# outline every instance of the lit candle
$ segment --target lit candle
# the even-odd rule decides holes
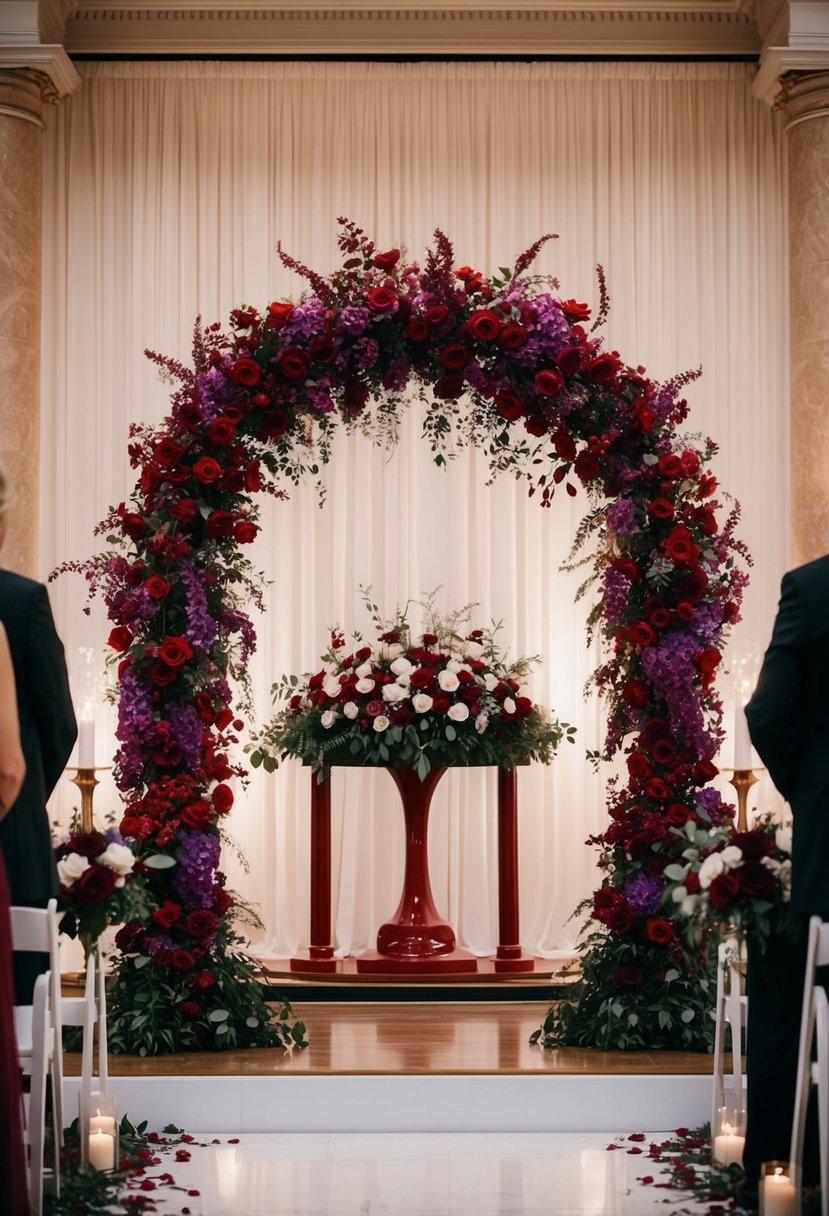
[[[735,1133],[733,1127],[727,1122],[722,1125],[721,1133],[715,1137],[714,1146],[714,1158],[723,1165],[735,1164],[742,1165],[744,1145],[744,1137]]]
[[[734,770],[749,770],[753,768],[752,745],[744,706],[738,704],[735,709]]]
[[[115,1163],[115,1137],[105,1131],[99,1130],[90,1133],[88,1140],[88,1161],[93,1168],[99,1171],[113,1170]]]
[[[78,747],[78,768],[95,768],[95,724],[93,719],[82,719],[79,724]]]
[[[114,1138],[115,1130],[115,1118],[110,1115],[103,1115],[99,1112],[94,1116],[90,1117],[89,1124],[89,1132],[105,1132]]]
[[[776,1167],[773,1174],[766,1175],[763,1181],[763,1206],[765,1216],[796,1216],[796,1188],[791,1180],[780,1167]]]

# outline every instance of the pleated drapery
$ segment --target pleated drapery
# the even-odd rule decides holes
[[[785,153],[778,118],[751,95],[752,68],[744,64],[604,63],[115,63],[79,63],[84,85],[51,116],[46,136],[41,529],[41,570],[98,551],[92,527],[134,484],[126,452],[129,422],[160,422],[168,408],[167,390],[143,354],[145,347],[187,360],[194,318],[226,321],[230,308],[300,295],[305,285],[278,263],[276,243],[323,274],[337,266],[337,216],[354,218],[385,248],[402,244],[421,261],[437,227],[454,242],[457,260],[489,273],[508,265],[543,232],[560,234],[538,257],[537,271],[558,277],[563,295],[598,304],[595,265],[603,265],[612,297],[606,343],[659,379],[702,365],[703,377],[689,388],[689,431],[712,435],[721,447],[714,471],[745,509],[742,534],[756,557],[754,579],[732,648],[737,665],[752,667],[767,639],[788,536]],[[290,501],[263,503],[264,530],[252,554],[269,579],[251,672],[259,721],[270,714],[269,687],[278,675],[314,669],[331,625],[367,630],[357,586],[388,610],[437,587],[445,610],[477,600],[477,621],[501,620],[511,654],[538,653],[544,660],[530,691],[579,731],[549,770],[523,769],[519,782],[522,939],[526,948],[545,956],[573,947],[575,905],[596,886],[595,854],[583,842],[606,822],[603,782],[584,758],[602,742],[602,709],[583,687],[600,654],[585,645],[584,621],[593,600],[574,602],[581,575],[559,570],[587,502],[562,495],[547,512],[514,480],[489,485],[480,454],[461,451],[444,472],[432,464],[415,403],[392,454],[358,436],[338,438],[321,508],[311,485],[290,490]],[[308,943],[309,773],[288,763],[271,777],[257,772],[238,796],[229,827],[250,872],[228,845],[224,859],[231,883],[260,909],[265,929],[252,935],[264,949],[283,957]],[[396,905],[402,876],[403,830],[397,795],[386,773],[340,772],[334,779],[334,923],[338,953],[364,949]],[[468,949],[487,954],[497,942],[495,774],[478,770],[449,774],[436,795],[429,833],[435,900]],[[94,685],[108,628],[100,605],[83,616],[83,580],[65,575],[51,590],[82,713],[94,702],[99,764],[114,752],[114,715]],[[94,802],[99,823],[119,806],[110,774],[104,774]],[[64,782],[54,812],[65,823],[77,801],[74,787]]]

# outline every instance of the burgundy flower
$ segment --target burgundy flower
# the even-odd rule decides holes
[[[73,886],[73,893],[78,903],[85,905],[92,905],[104,902],[108,899],[114,890],[117,876],[108,866],[93,864],[81,874]]]

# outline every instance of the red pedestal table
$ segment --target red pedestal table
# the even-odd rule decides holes
[[[357,959],[357,972],[366,974],[424,976],[477,973],[477,958],[457,946],[453,927],[440,917],[435,907],[430,884],[428,861],[428,817],[433,793],[446,768],[431,769],[423,782],[408,765],[387,769],[398,788],[403,807],[406,836],[404,880],[400,902],[392,919],[379,927],[376,950],[363,952]],[[325,768],[320,779],[312,773],[311,802],[311,918],[309,954],[290,959],[292,972],[332,973],[338,969],[331,940],[331,893],[330,768]],[[533,971],[534,961],[523,953],[519,940],[516,769],[498,769],[499,942],[493,964],[496,973]]]

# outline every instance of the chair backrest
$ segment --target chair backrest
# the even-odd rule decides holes
[[[50,954],[50,965],[57,960],[58,942],[57,913],[56,900],[51,899],[45,909],[19,906],[11,906],[12,947],[15,952],[41,952]]]
[[[809,933],[807,947],[798,1059],[798,1067],[790,1152],[790,1160],[798,1165],[802,1164],[807,1108],[812,1079],[811,1059],[816,1016],[816,968],[829,965],[829,922],[823,922],[820,917],[812,916],[809,922]]]
[[[829,921],[824,922],[815,917],[810,920],[810,950],[814,938],[814,965],[818,967],[829,966]]]

